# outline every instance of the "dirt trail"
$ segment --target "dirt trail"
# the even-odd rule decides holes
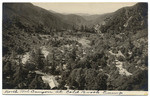
[[[129,72],[124,68],[123,67],[123,63],[125,63],[117,60],[115,60],[116,66],[118,69],[120,75],[131,76],[133,74]],[[125,58],[125,57],[120,50],[119,50],[117,54],[112,52],[112,50],[110,50],[109,53],[114,56],[118,58],[119,57],[121,56]]]
[[[122,75],[129,76],[133,74],[129,72],[124,68],[123,67],[123,62],[116,60],[116,66],[119,70],[119,74]]]

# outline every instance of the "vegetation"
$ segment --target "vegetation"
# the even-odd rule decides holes
[[[147,4],[143,3],[136,4],[132,7],[124,8],[120,9],[112,14],[108,14],[107,19],[104,19],[104,24],[98,24],[93,25],[93,27],[86,25],[85,20],[82,18],[80,23],[76,21],[80,17],[72,15],[67,15],[71,19],[67,24],[64,14],[63,17],[65,19],[61,19],[58,15],[45,10],[34,6],[31,4],[6,4],[6,3],[2,6],[4,7],[3,12],[3,88],[6,89],[63,89],[92,90],[148,90],[148,45],[147,8]],[[59,85],[53,88],[47,83],[43,82],[42,76],[47,76],[51,76],[55,78]],[[23,13],[15,9],[16,6],[25,10]],[[72,18],[75,20],[71,23]],[[35,11],[35,14],[31,13]]]

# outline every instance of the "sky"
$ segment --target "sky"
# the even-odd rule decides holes
[[[113,12],[123,7],[127,6],[131,6],[137,3],[135,2],[118,2],[114,3],[116,2],[110,3],[111,2],[107,3],[103,2],[96,3],[92,2],[94,3],[83,2],[77,3],[78,2],[74,3],[68,2],[69,3],[63,2],[58,2],[54,3],[56,2],[51,3],[53,2],[49,3],[39,2],[40,3],[35,2],[37,3],[31,3],[37,6],[41,7],[45,9],[54,11],[60,13],[64,13],[68,14],[73,13],[78,13],[93,14],[101,14]]]

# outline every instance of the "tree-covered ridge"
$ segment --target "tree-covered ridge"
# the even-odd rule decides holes
[[[101,31],[105,33],[106,32],[116,31],[113,33],[119,33],[123,31],[133,31],[140,30],[146,28],[147,28],[148,22],[147,23],[148,17],[148,4],[146,3],[137,3],[137,4],[131,7],[128,7],[122,8],[118,10],[110,17],[105,20],[106,21],[106,25],[104,25],[101,27]]]
[[[63,23],[59,16],[42,9],[36,7],[31,4],[4,4],[3,15],[3,89],[65,89],[88,90],[148,90],[148,43],[147,10],[147,3],[139,3],[134,6],[120,9],[109,16],[102,23],[96,24],[92,27],[88,27],[87,25],[75,25],[74,26],[75,22],[72,23],[71,28],[65,24],[61,25]],[[31,9],[30,11],[21,12],[17,9],[25,10],[23,9],[26,8]],[[32,10],[36,11],[35,15],[32,12]],[[52,80],[53,84],[49,82]],[[57,16],[57,22],[55,20]],[[66,28],[62,28],[65,26]]]

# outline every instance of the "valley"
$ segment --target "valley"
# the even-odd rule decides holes
[[[147,3],[138,3],[134,6],[122,8],[115,12],[102,15],[98,17],[97,15],[90,18],[90,17],[85,17],[74,15],[62,15],[57,13],[53,13],[38,7],[34,6],[31,4],[7,4],[7,3],[3,5],[4,9],[3,18],[3,83],[3,89],[35,89],[68,90],[141,90],[148,91],[148,33],[147,18],[148,14],[146,10],[147,10]],[[15,10],[16,6],[24,10],[24,14],[18,10]],[[88,18],[93,22],[89,23]],[[31,14],[36,11],[38,13]]]

